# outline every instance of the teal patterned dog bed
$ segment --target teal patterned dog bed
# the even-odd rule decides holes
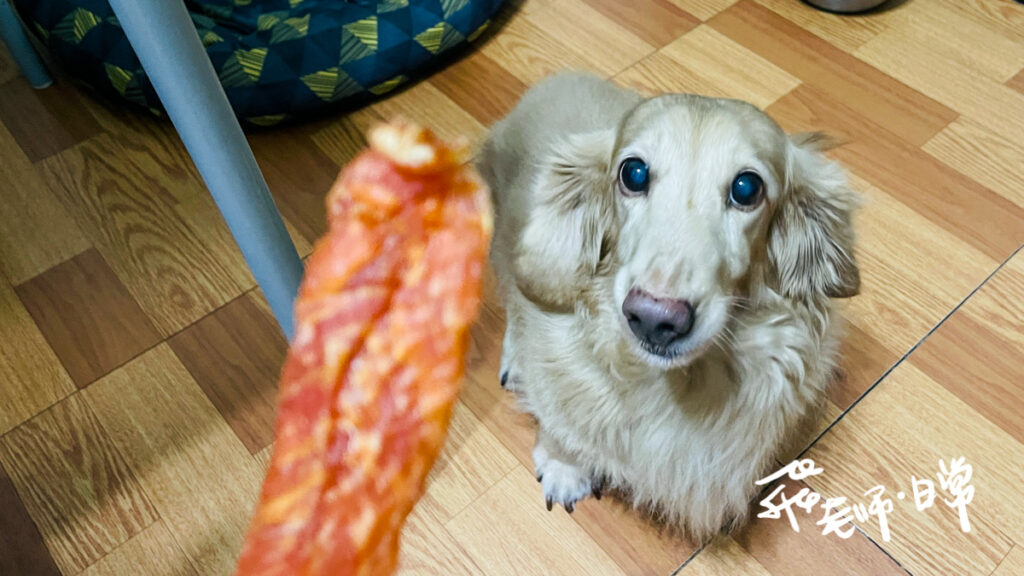
[[[420,73],[445,52],[477,39],[505,0],[186,0],[186,5],[236,114],[245,123],[265,126],[317,112],[327,106],[351,103],[384,94]],[[125,100],[160,115],[161,104],[106,0],[13,0],[28,28],[42,41],[66,71],[102,93]]]

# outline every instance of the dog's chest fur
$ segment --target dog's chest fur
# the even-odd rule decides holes
[[[718,527],[745,516],[750,498],[756,493],[755,481],[771,466],[786,435],[820,397],[831,372],[837,343],[831,321],[815,322],[817,316],[783,309],[753,313],[750,330],[736,324],[730,345],[714,348],[688,369],[665,372],[631,362],[622,351],[621,336],[598,320],[610,311],[552,317],[521,301],[517,316],[523,332],[531,335],[519,343],[520,362],[522,403],[539,420],[542,428],[595,475],[606,477],[613,484],[626,488],[637,505],[651,505],[668,519],[687,518],[697,532]]]

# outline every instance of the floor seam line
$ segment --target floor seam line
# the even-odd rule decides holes
[[[706,544],[700,546],[674,571],[669,576],[676,576],[680,574],[682,570],[694,560],[700,552],[701,552],[706,548]]]
[[[1022,243],[959,302],[931,328],[907,351],[891,366],[832,422],[805,447],[793,460],[799,460],[809,451],[850,412],[913,353],[954,314],[978,292],[1020,252],[1024,249],[1024,243]]]

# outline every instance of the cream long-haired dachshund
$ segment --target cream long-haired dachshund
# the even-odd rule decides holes
[[[499,379],[540,423],[532,459],[549,508],[555,501],[571,512],[575,504],[607,485],[700,541],[747,519],[756,481],[770,471],[791,432],[814,412],[835,370],[840,332],[834,299],[856,295],[860,284],[851,219],[859,196],[846,185],[845,172],[824,155],[815,136],[789,136],[761,110],[740,101],[676,94],[647,98],[583,73],[560,73],[529,89],[513,112],[494,126],[478,157],[479,168],[493,190],[496,218],[492,259],[508,316]]]

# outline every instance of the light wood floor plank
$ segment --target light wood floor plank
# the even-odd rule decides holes
[[[518,466],[502,480],[491,487],[477,500],[445,525],[449,532],[464,548],[469,558],[487,574],[497,575],[564,574],[619,575],[624,573],[604,551],[575,523],[570,515],[559,509],[548,512],[538,497],[536,480],[530,471]]]
[[[0,436],[49,407],[75,390],[74,383],[9,284],[0,275],[0,370]]]
[[[703,25],[616,76],[615,81],[650,95],[666,92],[694,93],[708,96],[744,99],[761,108],[766,107],[800,84],[799,80],[711,28]]]
[[[154,117],[147,112],[121,106],[116,101],[94,98],[82,98],[82,106],[98,123],[104,132],[115,137],[122,146],[134,152],[137,156],[132,161],[140,163],[155,174],[159,174],[165,191],[180,201],[199,195],[209,195],[204,186],[195,184],[202,181],[188,151],[170,120],[164,116]]]
[[[715,15],[736,3],[739,0],[668,0],[703,21],[706,21]]]
[[[907,2],[886,19],[886,29],[878,35],[882,44],[895,38],[901,38],[901,44],[910,41],[928,41],[936,62],[942,59],[948,67],[969,68],[978,75],[999,83],[1005,82],[1024,66],[1024,44],[1021,39],[1024,29],[1015,37],[1010,37],[994,32],[992,24],[981,21],[986,10],[982,10],[971,0],[936,0],[932,2]],[[943,33],[950,24],[956,26],[956,34]],[[985,2],[992,8],[999,0]],[[856,52],[858,47],[849,51]]]
[[[40,273],[89,248],[90,243],[23,153],[6,127],[0,122],[0,186],[0,201],[5,217],[0,218],[0,271],[12,284],[19,284]]]
[[[658,47],[647,41],[646,36],[638,36],[617,22],[610,19],[580,0],[558,0],[547,7],[527,16],[531,21],[554,37],[573,47],[575,51],[586,57],[592,66],[603,66],[612,75],[626,68],[655,51]]]
[[[426,494],[417,505],[421,513],[428,515],[435,522],[444,523],[462,511],[481,495],[486,488],[498,482],[514,468],[521,466],[516,459],[464,404],[457,402],[450,425],[448,438],[440,457],[429,475]]]
[[[615,72],[613,63],[587,58],[579,53],[571,43],[567,43],[565,38],[551,33],[540,26],[526,13],[514,15],[498,34],[481,48],[482,52],[496,62],[501,62],[502,66],[524,83],[532,84],[553,73],[563,69],[572,69],[591,72],[603,76]]]
[[[1007,555],[1001,562],[991,576],[1015,576],[1020,574],[1024,574],[1024,547],[1018,544],[1013,547]]]
[[[107,135],[103,135],[41,163],[45,178],[60,195],[65,207],[76,219],[111,267],[150,317],[162,335],[172,334],[237,296],[246,289],[251,277],[236,251],[213,253],[207,240],[213,237],[205,228],[195,228],[175,210],[175,203],[184,196],[202,191],[201,184],[184,173],[175,176],[161,172],[153,160],[153,151],[139,152],[126,148],[119,140]]]
[[[198,576],[197,572],[174,540],[163,521],[157,521],[82,572],[80,576],[124,576],[130,574],[134,576]]]
[[[719,91],[704,79],[678,62],[659,51],[646,57],[615,76],[612,80],[618,84],[635,90],[648,97],[654,96],[666,92],[689,93],[704,93],[711,95]]]
[[[980,123],[962,115],[924,145],[922,149],[936,158],[1020,206],[1024,206],[1024,175],[1019,168],[1024,165],[1024,144],[1019,140],[1011,140],[987,128]]]
[[[257,293],[251,292],[231,302],[168,340],[170,347],[244,445],[254,454],[269,446],[273,439],[278,380],[287,350],[287,343],[275,319],[257,303]]]
[[[876,518],[858,524],[913,574],[989,574],[1012,546],[1012,538],[1024,523],[1024,491],[1020,490],[1019,473],[1024,457],[1024,447],[917,368],[912,359],[901,366],[810,450],[807,456],[824,469],[823,474],[807,479],[807,483],[827,497],[847,496],[851,503],[869,504],[870,497],[863,494],[877,485],[885,486],[885,496],[892,499],[894,510],[888,516],[892,540],[884,542]],[[937,476],[940,462],[962,457],[973,467],[974,500],[967,507],[972,532],[962,534],[956,512],[943,502],[953,498],[941,489]],[[921,512],[915,508],[912,479],[931,478],[938,495],[932,507]],[[973,366],[963,366],[957,373],[947,373],[943,378],[971,380]],[[903,501],[896,497],[899,491],[906,493]]]
[[[688,71],[701,80],[697,86],[687,87],[690,91],[701,94],[746,100],[759,107],[765,108],[799,85],[800,80],[708,26],[702,25],[663,48],[659,53],[673,60],[677,67]]]
[[[371,125],[384,119],[370,106],[335,121],[324,122],[316,125],[311,138],[324,153],[340,166],[346,165],[361,151],[366,148],[367,144],[365,135]]]
[[[917,90],[922,91],[951,109],[974,118],[990,129],[1006,138],[1020,140],[1024,134],[1024,95],[987,76],[970,62],[962,60],[944,46],[945,40],[936,42],[938,32],[911,26],[898,30],[890,30],[880,34],[854,52],[857,58],[896,78]]]
[[[907,206],[966,242],[995,261],[1001,262],[1024,241],[1024,209],[1002,196],[970,179],[914,146],[909,146],[878,117],[870,114],[862,115],[808,84],[803,84],[769,107],[768,111],[789,131],[824,130],[845,143],[833,151],[832,156],[843,163],[846,168]]]
[[[402,532],[398,576],[433,576],[441,574],[456,576],[474,576],[485,573],[467,554],[459,543],[444,526],[425,516],[421,508],[417,506],[410,515]]]
[[[498,371],[500,363],[500,344],[504,329],[504,312],[491,304],[485,303],[482,307],[476,323],[471,330],[471,341],[467,355],[467,376],[459,398],[522,465],[532,471],[532,459],[530,455],[534,444],[534,429],[532,419],[518,411],[513,394],[506,392],[500,388]]]
[[[749,0],[742,0],[712,19],[710,23],[715,29],[771,61],[778,66],[851,110],[865,115],[886,126],[907,143],[914,145],[923,144],[956,117],[955,112],[926,95],[916,91],[851,56],[770,10]]]
[[[844,310],[849,321],[897,354],[907,351],[941,320],[998,266],[999,261],[986,256],[875,187],[868,187],[859,230],[861,240],[857,255],[862,274],[862,294],[845,303]],[[940,261],[947,265],[937,270],[933,263]],[[903,257],[909,250],[916,254],[914,258]]]
[[[1013,41],[1017,41],[1024,36],[1024,6],[1014,0],[937,0],[942,6],[956,11],[961,15],[982,26],[989,32],[995,32]]]
[[[510,111],[528,86],[482,52],[475,52],[434,76],[428,82],[484,125],[491,125]]]
[[[1024,293],[1024,258],[1019,253],[928,339],[914,354],[915,365],[1018,441],[1024,445],[1024,364],[1024,308],[1019,296]],[[969,367],[970,377],[949,377]]]
[[[384,119],[403,117],[430,127],[443,139],[464,138],[475,144],[484,136],[485,128],[481,123],[427,81],[422,81],[374,104],[371,108]]]
[[[739,574],[754,576],[771,576],[770,572],[765,569],[760,563],[729,537],[715,542],[707,547],[678,573],[682,576],[733,576]]]
[[[72,395],[37,417],[0,438],[0,462],[9,474],[34,521],[38,525],[62,574],[76,574],[97,561],[157,520],[157,512],[143,489],[140,481],[89,405],[78,395]]]
[[[846,52],[851,52],[886,29],[887,15],[874,13],[850,15],[829,13],[817,9],[804,2],[795,2],[788,0],[755,0],[760,4],[793,23],[823,39]]]
[[[232,572],[262,480],[259,466],[167,345],[160,345],[92,385],[83,393],[134,473],[177,543],[200,574],[227,574]]]
[[[758,503],[780,486],[786,498],[794,498],[804,489],[811,490],[804,482],[782,478],[767,485],[761,496],[755,500],[751,522],[732,537],[742,550],[773,575],[786,576],[844,576],[849,574],[879,576],[909,576],[906,571],[863,533],[855,530],[847,539],[833,534],[823,535],[824,526],[818,524],[825,512],[818,505],[811,514],[794,507],[794,517],[799,530],[792,527],[784,511],[781,518],[756,518],[766,509]]]
[[[856,323],[848,322],[846,334],[841,344],[841,372],[837,380],[827,391],[830,402],[840,409],[846,409],[898,361],[898,351],[887,346],[875,338],[873,329],[863,330]],[[848,307],[843,307],[844,318],[849,319]]]
[[[697,550],[697,544],[660,525],[654,520],[631,509],[629,504],[613,499],[609,494],[599,500],[588,499],[578,504],[572,514],[573,519],[606,554],[627,574],[633,575],[656,574],[670,574]]]

